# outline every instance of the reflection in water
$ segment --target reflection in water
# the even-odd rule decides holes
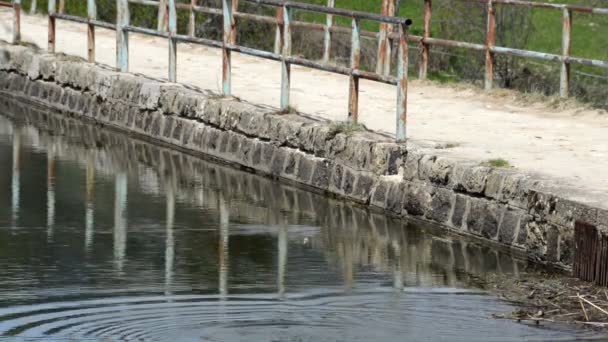
[[[6,138],[0,134],[0,171],[0,185],[13,188],[11,198],[0,195],[0,338],[14,335],[60,341],[71,339],[233,341],[295,340],[302,341],[359,341],[432,340],[557,340],[595,336],[590,332],[544,329],[489,319],[490,314],[513,309],[478,290],[478,278],[489,272],[506,272],[516,277],[524,262],[516,258],[464,239],[455,239],[435,227],[392,220],[364,209],[120,135],[43,112],[22,108],[15,116],[49,126],[34,129],[25,123],[14,124],[0,115],[0,127],[16,125]],[[17,213],[19,217],[19,230],[12,230]],[[20,169],[19,160],[32,163]],[[46,226],[48,235],[37,228]]]
[[[123,271],[126,253],[127,233],[126,217],[127,197],[127,175],[122,171],[118,171],[115,177],[115,191],[114,214],[114,261],[119,274]]]

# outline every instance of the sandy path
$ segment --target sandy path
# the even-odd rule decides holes
[[[598,111],[586,110],[556,110],[540,104],[522,106],[514,104],[509,98],[488,95],[476,90],[455,88],[413,81],[409,90],[409,137],[415,140],[457,144],[457,147],[435,151],[457,157],[478,160],[503,158],[519,169],[541,173],[565,179],[574,184],[602,192],[608,188],[608,115]],[[348,78],[341,76],[294,66],[292,84],[292,103],[299,111],[341,121],[346,118]],[[280,82],[280,68],[278,63],[236,54],[233,58],[233,94],[247,100],[277,106],[279,102]],[[180,43],[178,49],[178,81],[217,91],[221,88],[221,50]],[[393,132],[395,117],[395,87],[371,82],[361,82],[361,121],[370,129]],[[168,54],[166,40],[132,34],[130,40],[130,71],[166,79]],[[57,21],[57,51],[85,57],[86,51],[86,29],[84,25]],[[47,26],[46,17],[25,15],[22,21],[23,39],[46,48]],[[97,35],[97,61],[111,66],[115,65],[115,32],[98,29]],[[10,40],[10,12],[0,10],[0,39]]]

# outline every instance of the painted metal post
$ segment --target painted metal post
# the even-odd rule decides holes
[[[63,14],[65,10],[65,0],[59,0],[59,7],[58,12],[61,14]]]
[[[37,1],[35,0],[31,0],[30,7],[30,14],[35,14],[37,10]]]
[[[376,73],[384,75],[390,75],[390,66],[391,46],[390,42],[389,35],[392,31],[392,25],[385,23],[380,23],[380,31],[378,37],[378,47],[377,60]],[[393,16],[395,13],[395,0],[382,0],[381,14],[387,16]]]
[[[196,15],[194,9],[196,5],[196,0],[191,0],[189,11],[189,18],[188,33],[190,37],[194,37],[195,35],[195,23]]]
[[[16,44],[20,42],[21,38],[21,0],[13,0],[13,44]]]
[[[54,16],[56,10],[56,4],[55,0],[48,0],[48,47],[47,49],[49,53],[55,53],[55,46],[56,20]]]
[[[175,0],[169,0],[169,34],[168,38],[169,46],[169,56],[168,60],[169,68],[169,82],[176,82],[176,67],[177,59],[176,61],[177,45],[177,41],[175,40],[175,36],[177,33],[177,15],[176,11]]]
[[[88,37],[88,60],[91,64],[95,62],[95,26],[89,23],[87,27]],[[97,20],[97,13],[96,4],[95,0],[87,0],[87,15],[89,20]]]
[[[359,85],[359,77],[355,76],[351,74],[350,77],[349,98],[348,121],[354,123],[358,123]],[[351,66],[352,72],[360,68],[360,57],[361,56],[360,49],[360,21],[356,18],[352,18],[352,27],[351,50]]]
[[[326,23],[324,33],[324,45],[323,62],[328,63],[330,59],[331,55],[331,48],[332,34],[331,30],[334,22],[333,15],[327,13],[326,18]],[[331,8],[335,7],[335,0],[327,0],[327,6]]]
[[[496,27],[495,18],[495,9],[493,5],[493,0],[487,0],[487,19],[486,54],[485,79],[485,90],[487,91],[492,89],[493,85],[493,81],[494,75],[493,76],[494,64],[494,55],[491,50],[495,45],[495,31]]]
[[[567,8],[563,8],[563,21],[562,44],[562,59],[560,74],[560,95],[563,99],[570,95],[570,65],[567,59],[571,54],[571,39],[572,17],[572,12]]]
[[[159,0],[158,12],[157,17],[157,30],[163,32],[167,31],[168,27],[168,8],[167,1],[169,0]]]
[[[223,6],[223,44],[222,53],[223,57],[222,72],[222,91],[224,96],[231,96],[231,50],[227,47],[231,42],[232,28],[234,21],[232,2],[232,0],[222,0]]]
[[[276,19],[275,38],[274,49],[274,54],[278,54],[282,53],[283,43],[283,28],[284,22],[283,18],[284,16],[283,11],[283,7],[279,7],[277,8]]]
[[[399,31],[399,48],[397,66],[397,97],[396,138],[397,142],[402,142],[406,140],[407,108],[407,97],[408,75],[408,48],[406,39],[407,31],[407,24],[400,24]]]
[[[117,0],[117,5],[116,44],[117,44],[116,51],[117,55],[116,64],[116,68],[123,72],[128,72],[129,60],[129,54],[128,33],[125,28],[129,25],[130,17],[129,13],[128,0]]]
[[[290,99],[291,68],[291,66],[287,59],[291,54],[292,37],[291,18],[292,9],[285,5],[283,8],[283,16],[282,55],[281,63],[282,67],[281,96],[280,108],[284,111],[289,109]]]
[[[420,42],[420,49],[421,53],[420,58],[419,75],[419,79],[423,80],[427,78],[428,66],[430,51],[430,46],[425,42],[430,36],[431,23],[432,5],[431,0],[424,0],[423,28],[423,36]]]

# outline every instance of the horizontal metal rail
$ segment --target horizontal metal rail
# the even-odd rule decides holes
[[[50,17],[67,21],[85,24],[112,30],[116,30],[116,25],[114,24],[97,20],[70,15],[63,14],[57,13],[49,14],[49,18]]]

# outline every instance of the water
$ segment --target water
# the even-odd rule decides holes
[[[463,239],[455,239],[432,227],[390,220],[382,215],[256,176],[133,139],[116,133],[15,104],[4,107],[0,111],[20,118],[19,122],[0,115],[0,340],[42,340],[46,341],[91,340],[258,341],[533,341],[584,340],[599,337],[593,332],[557,326],[533,326],[490,318],[493,313],[511,312],[514,308],[479,290],[479,278],[488,272],[504,272],[516,276],[525,264],[512,256]],[[27,123],[27,119],[37,122],[36,127]]]

